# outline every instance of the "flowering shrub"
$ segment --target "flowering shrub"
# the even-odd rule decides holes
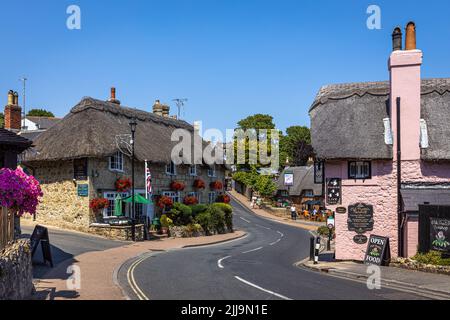
[[[19,215],[23,215],[24,213],[35,214],[39,200],[43,195],[38,181],[34,177],[23,172],[24,171],[20,168],[13,170],[5,168],[0,170],[0,205],[8,208],[14,211]]]
[[[218,203],[222,203],[229,204],[231,200],[231,199],[228,195],[224,194],[223,194],[218,196],[216,202]]]
[[[132,184],[131,179],[127,178],[120,178],[116,180],[115,185],[117,191],[120,192],[125,192],[129,190],[132,186]]]
[[[184,204],[187,205],[194,205],[198,204],[198,199],[196,197],[192,196],[186,196],[183,201]]]
[[[160,208],[163,209],[166,207],[172,207],[173,205],[173,200],[169,197],[165,196],[161,196],[157,203]]]
[[[212,181],[210,185],[211,189],[216,190],[222,190],[223,188],[223,183],[219,181],[214,181],[213,183]]]
[[[104,209],[109,207],[109,202],[107,199],[103,198],[96,198],[91,200],[89,206],[93,211],[97,213]]]
[[[171,190],[176,191],[183,191],[185,188],[185,184],[182,182],[178,181],[175,181],[171,182],[170,186]]]
[[[206,185],[204,181],[201,179],[195,179],[194,182],[193,187],[197,189],[205,189]]]

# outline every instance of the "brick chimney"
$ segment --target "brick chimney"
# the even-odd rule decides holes
[[[396,137],[397,133],[397,116],[396,101],[398,97],[401,99],[400,114],[401,112],[401,140],[402,160],[420,160],[420,126],[421,104],[421,68],[423,55],[421,51],[416,49],[416,30],[414,22],[409,22],[406,28],[406,50],[397,50],[392,52],[389,61],[391,96],[391,116],[392,120],[393,136]],[[394,150],[396,150],[396,142],[394,138]],[[393,33],[398,33],[398,30]]]
[[[111,87],[110,92],[110,99],[108,101],[112,103],[120,105],[121,103],[120,101],[116,99],[116,89],[115,87]]]
[[[8,102],[5,107],[4,114],[4,125],[5,129],[13,131],[20,131],[21,127],[22,114],[22,110],[18,103],[18,93],[11,90],[8,93]]]
[[[154,105],[153,106],[153,113],[157,115],[165,117],[169,117],[170,111],[170,107],[167,105],[162,104],[161,105],[160,100],[156,100]]]

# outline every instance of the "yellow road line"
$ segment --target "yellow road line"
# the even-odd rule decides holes
[[[146,257],[142,257],[133,263],[128,270],[127,275],[127,279],[130,286],[133,291],[140,300],[149,300],[149,299],[142,291],[137,284],[134,277],[134,271],[137,266],[146,259],[148,258]]]

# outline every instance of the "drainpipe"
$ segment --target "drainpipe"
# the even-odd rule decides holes
[[[401,98],[397,97],[396,101],[397,123],[397,197],[398,201],[397,205],[398,223],[398,252],[400,257],[404,257],[403,250],[404,239],[403,234],[403,212],[402,205],[403,207],[401,192],[401,180],[402,182],[401,173],[401,163],[402,159],[401,154],[401,117],[400,119],[401,111],[400,109],[401,105]]]

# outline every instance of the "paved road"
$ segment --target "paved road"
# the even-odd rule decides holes
[[[177,300],[188,299],[208,300],[287,299],[420,299],[420,297],[407,293],[386,289],[374,291],[367,290],[366,284],[335,278],[296,267],[293,264],[309,256],[309,241],[310,235],[307,231],[261,218],[237,203],[233,202],[235,217],[235,226],[248,232],[248,237],[229,243],[199,248],[185,249],[150,254],[143,258],[128,262],[119,270],[119,282],[132,299],[172,299]]]
[[[54,266],[68,259],[72,259],[76,256],[87,252],[107,250],[108,249],[123,246],[127,242],[115,241],[109,240],[81,233],[55,229],[49,229],[49,235],[51,246],[51,250]],[[46,272],[50,271],[50,267],[42,263],[42,254],[40,246],[39,246],[33,259],[33,274],[34,278],[39,279],[44,277]],[[33,228],[29,226],[22,226],[22,236],[30,238],[32,231],[33,233]]]

